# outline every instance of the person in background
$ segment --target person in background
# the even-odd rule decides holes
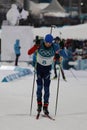
[[[19,25],[20,14],[17,8],[17,5],[16,4],[12,4],[10,9],[8,11],[6,15],[6,18],[9,24],[9,25],[16,26],[14,25]]]
[[[50,84],[51,82],[50,77],[51,71],[50,73],[52,66],[54,54],[56,56],[55,59],[58,60],[59,60],[60,57],[58,53],[58,49],[54,43],[53,45],[53,36],[51,34],[47,34],[43,40],[44,41],[39,44],[36,41],[36,43],[33,47],[28,50],[28,55],[30,55],[36,52],[37,53],[36,56],[36,65],[37,81],[36,79],[37,85],[37,93],[36,91],[37,97],[37,109],[38,113],[40,113],[42,109],[43,106],[43,110],[44,114],[48,115],[49,114],[48,107],[49,103],[50,91]],[[44,94],[42,97],[42,91],[44,87]],[[41,101],[43,100],[43,102]],[[42,98],[43,96],[43,99]]]
[[[16,39],[16,41],[14,45],[15,57],[16,55],[15,62],[15,66],[19,66],[18,65],[19,56],[21,55],[20,50],[21,46],[20,48],[20,40],[18,39]]]
[[[18,9],[20,14],[19,25],[29,25],[29,21],[28,18],[29,16],[29,12],[25,10],[22,6],[18,6]]]
[[[69,65],[69,61],[70,62],[74,61],[74,57],[75,58],[73,54],[74,54],[72,51],[72,47],[71,46],[72,40],[71,39],[67,39],[66,41],[65,39],[64,50],[67,56],[67,58],[63,59],[63,60],[62,64],[64,69],[67,70],[74,67],[73,65]]]
[[[54,56],[53,62],[54,60],[53,66],[54,64],[54,75],[53,79],[56,79],[57,77],[57,67],[56,66],[61,63],[63,58],[62,57],[62,56],[66,58],[67,57],[64,51],[64,42],[62,38],[62,40],[57,36],[58,37],[54,38],[54,44],[57,46],[58,50],[59,53],[61,57],[60,56],[60,61],[56,60]],[[56,55],[56,54],[55,53],[55,55]]]
[[[54,70],[54,75],[53,79],[57,78],[57,70],[56,65],[58,64],[58,60],[57,62],[55,58],[53,59],[54,61],[54,65],[53,63],[54,67],[53,66]],[[60,41],[61,41],[59,37],[57,36],[58,37],[54,38],[54,43],[58,48],[59,51],[60,49]]]

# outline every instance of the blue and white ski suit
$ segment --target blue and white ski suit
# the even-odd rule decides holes
[[[37,100],[38,102],[42,102],[42,90],[44,86],[44,96],[43,94],[44,98],[44,104],[49,103],[50,89],[49,91],[50,83],[50,75],[51,67],[53,62],[53,58],[55,53],[58,49],[54,44],[50,45],[52,46],[48,48],[46,47],[45,46],[43,42],[40,46],[40,47],[37,52],[37,69],[36,67],[37,73]]]

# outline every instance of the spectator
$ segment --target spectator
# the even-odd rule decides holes
[[[54,65],[53,63],[54,67],[54,71],[55,77],[54,75],[53,79],[57,78],[57,68],[56,67],[58,63],[59,62],[54,59]],[[61,41],[59,37],[54,38],[54,41],[55,39],[54,43],[58,48],[60,51],[60,41]]]
[[[19,25],[28,25],[29,23],[28,16],[29,18],[29,12],[23,9],[24,8],[20,6],[19,8],[18,6],[18,8],[20,15]]]
[[[16,57],[15,60],[15,66],[19,66],[18,65],[19,56],[21,55],[20,50],[21,46],[20,48],[20,41],[21,40],[17,39],[14,45],[14,49]]]
[[[9,24],[14,26],[15,25],[19,25],[20,14],[17,8],[17,5],[16,4],[12,4],[11,9],[10,8],[6,15],[7,20],[9,23]]]

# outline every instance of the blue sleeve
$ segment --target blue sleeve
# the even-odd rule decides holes
[[[62,49],[60,52],[60,56],[63,56],[63,58],[67,58],[68,59],[72,58],[72,52],[68,51],[70,50],[65,51],[65,49]]]
[[[55,43],[53,43],[53,47],[55,52],[59,50],[60,49],[60,45]]]
[[[68,56],[65,51],[66,50],[62,49],[59,54],[61,55],[59,56],[62,56],[64,58],[68,58]]]

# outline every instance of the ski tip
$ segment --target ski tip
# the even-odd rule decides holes
[[[38,120],[40,115],[40,114],[39,112],[36,116],[37,121]]]
[[[49,115],[44,114],[46,115],[42,114],[42,117],[45,117],[50,119],[51,120],[55,121],[55,119]]]

